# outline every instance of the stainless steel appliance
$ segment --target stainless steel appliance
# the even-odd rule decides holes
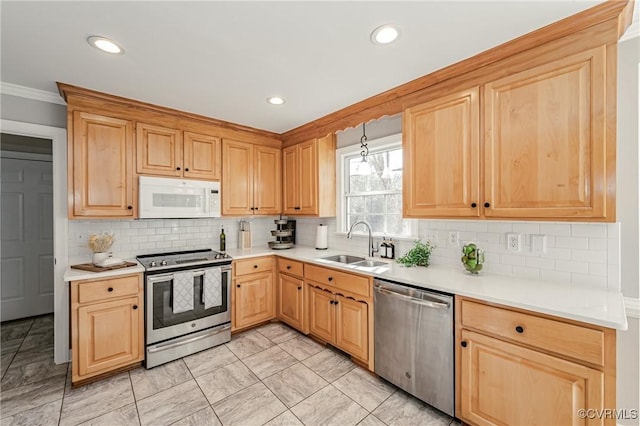
[[[139,218],[184,218],[221,217],[221,203],[220,182],[175,178],[167,178],[147,176],[140,176],[138,189],[139,195]]]
[[[396,283],[374,279],[375,357],[374,369],[377,374],[409,393],[449,415],[454,416],[454,335],[453,296],[414,288]]]
[[[229,255],[209,250],[197,250],[137,256],[137,260],[145,267],[145,338],[146,346],[145,367],[150,368],[211,347],[230,341],[231,335],[230,331],[231,309],[230,297],[231,289],[231,259]],[[190,272],[187,276],[193,276],[193,309],[174,314],[173,297],[174,277],[185,275],[184,270]],[[205,273],[215,277],[214,284],[221,297],[219,305],[205,308]]]

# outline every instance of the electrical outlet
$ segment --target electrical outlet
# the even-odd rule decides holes
[[[434,230],[428,230],[425,235],[426,239],[432,243],[437,243],[438,237],[438,231]]]
[[[449,233],[448,240],[449,246],[458,246],[459,242],[459,233],[456,231],[450,231]]]
[[[547,239],[545,235],[539,234],[534,234],[532,235],[531,236],[531,251],[535,253],[546,253],[547,251]]]
[[[512,251],[518,252],[521,250],[522,242],[522,235],[520,234],[513,233],[509,233],[506,235],[507,245],[507,250]]]

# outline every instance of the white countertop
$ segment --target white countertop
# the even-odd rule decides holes
[[[464,271],[461,265],[457,268],[449,265],[431,265],[427,267],[405,267],[392,260],[387,270],[365,270],[317,259],[337,254],[347,254],[362,256],[362,254],[333,250],[317,250],[313,248],[298,246],[287,250],[272,250],[268,248],[234,249],[226,251],[235,259],[240,259],[268,255],[275,255],[359,273],[411,285],[416,287],[476,298],[477,299],[564,318],[626,331],[628,326],[624,308],[623,296],[621,292],[569,284],[553,283],[485,273],[475,276]]]
[[[92,279],[97,279],[108,278],[117,276],[144,272],[144,267],[134,259],[126,259],[127,262],[133,262],[137,264],[134,266],[101,272],[94,272],[75,269],[68,267],[65,272],[64,277],[65,282]]]

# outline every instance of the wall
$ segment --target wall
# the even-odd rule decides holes
[[[215,250],[219,250],[219,237],[222,226],[225,231],[227,248],[236,248],[238,243],[239,219],[233,219],[209,218],[207,219],[158,219],[136,220],[117,220],[113,221],[97,220],[88,221],[74,220],[69,221],[68,241],[69,245],[69,264],[84,263],[91,261],[91,252],[87,247],[87,240],[89,235],[94,233],[113,232],[116,240],[110,250],[114,256],[126,259],[131,259],[141,254],[160,253],[165,252],[211,248]],[[266,247],[268,242],[276,240],[269,231],[277,229],[274,223],[275,216],[267,218],[251,218],[252,242],[253,247],[261,246]]]
[[[3,119],[28,123],[37,124],[55,127],[66,128],[66,106],[5,94],[0,94],[0,106],[1,104],[0,117]]]

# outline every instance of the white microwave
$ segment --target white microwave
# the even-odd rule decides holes
[[[167,178],[139,176],[139,204],[138,208],[139,218],[190,218],[221,217],[220,182],[173,178]]]

